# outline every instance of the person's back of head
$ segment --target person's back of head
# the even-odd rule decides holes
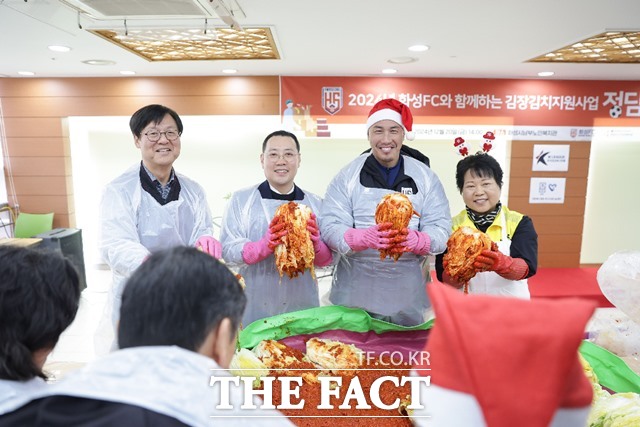
[[[54,347],[63,331],[71,324],[78,310],[80,295],[79,276],[71,262],[59,254],[52,252],[44,252],[27,248],[3,245],[0,250],[0,379],[24,381],[37,377],[47,378],[41,369],[47,356]]]
[[[145,346],[178,346],[188,350],[205,354],[215,359],[222,366],[228,363],[233,352],[236,334],[246,303],[246,296],[235,275],[223,264],[209,255],[192,247],[177,247],[152,254],[130,277],[123,292],[118,333],[118,341],[120,349]],[[202,346],[216,345],[231,353],[222,355]],[[222,342],[210,342],[212,334],[216,338],[222,338]]]

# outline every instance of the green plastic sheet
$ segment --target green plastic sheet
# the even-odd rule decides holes
[[[365,310],[334,305],[336,306],[325,306],[287,313],[255,321],[242,330],[239,336],[239,348],[252,348],[262,340],[272,339],[277,340],[296,335],[318,333],[330,330],[340,329],[355,332],[362,332],[373,331],[379,334],[394,331],[403,331],[426,330],[432,328],[433,320],[411,327],[405,327],[373,318]]]
[[[583,341],[579,349],[581,354],[589,363],[592,367],[601,385],[610,389],[616,392],[629,392],[640,393],[640,377],[632,370],[628,366],[622,359],[607,350],[588,341]]]
[[[279,315],[253,322],[240,332],[238,345],[242,348],[254,348],[260,341],[269,339],[278,340],[297,335],[319,333],[330,330],[344,330],[354,332],[365,332],[372,331],[378,334],[389,332],[427,330],[435,324],[433,319],[425,323],[410,327],[401,326],[373,318],[364,310],[339,306],[323,306]],[[615,392],[631,392],[640,393],[640,377],[619,357],[605,349],[585,340],[578,349],[582,355],[591,365],[601,385]]]

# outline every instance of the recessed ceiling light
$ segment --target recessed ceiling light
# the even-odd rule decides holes
[[[18,74],[24,76],[34,76],[35,74],[35,72],[29,71],[19,71]]]
[[[88,65],[96,65],[100,66],[109,65],[115,65],[116,63],[115,61],[94,59],[95,60],[86,60],[81,62]]]
[[[428,50],[430,46],[419,44],[418,45],[414,45],[409,47],[408,49],[411,51],[416,52],[423,52]]]
[[[236,69],[224,69],[223,68],[222,73],[229,74],[233,74],[237,73],[238,70]]]
[[[414,57],[396,57],[388,60],[387,62],[394,64],[405,64],[415,62],[419,61],[418,60],[418,59]]]
[[[394,74],[398,72],[396,71],[398,70],[389,68],[387,69],[383,69],[382,72],[384,74]]]
[[[542,72],[538,72],[537,76],[544,77],[553,76],[555,73],[551,71],[544,71]]]
[[[137,73],[134,71],[123,70],[119,72],[121,73],[119,74],[124,75],[134,75]]]
[[[48,48],[49,50],[57,52],[68,52],[72,49],[71,48],[66,46],[60,45],[52,45],[48,46]]]

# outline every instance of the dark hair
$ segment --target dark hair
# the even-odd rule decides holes
[[[293,139],[295,143],[297,151],[299,152],[300,150],[300,145],[298,140],[295,134],[292,133],[285,130],[278,130],[273,132],[266,136],[263,142],[262,146],[262,150],[263,154],[265,152],[267,143],[272,137],[277,136],[288,137]]]
[[[239,326],[246,303],[246,296],[236,276],[221,262],[209,255],[193,247],[185,247],[181,246],[153,253],[127,280],[123,293],[118,332],[118,342],[120,348],[147,346],[175,345],[191,351],[197,351],[203,343],[207,335],[218,326],[224,318],[229,318],[235,330]]]
[[[475,153],[477,154],[467,156],[458,162],[456,169],[456,183],[460,193],[462,193],[465,173],[470,170],[476,175],[483,178],[493,178],[501,189],[502,188],[503,182],[503,172],[499,164],[495,158],[486,153]]]
[[[4,245],[0,247],[0,378],[8,380],[25,381],[36,377],[47,378],[33,358],[33,353],[39,350],[53,349],[61,334],[72,322],[78,310],[80,295],[79,277],[77,271],[71,262],[58,253],[40,251],[22,247]]]
[[[149,123],[160,123],[168,113],[176,122],[179,134],[182,134],[183,130],[183,124],[178,114],[173,110],[165,106],[157,104],[152,104],[141,108],[132,115],[129,123],[131,131],[138,139],[141,135],[141,133]]]

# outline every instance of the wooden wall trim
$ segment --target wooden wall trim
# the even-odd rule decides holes
[[[10,162],[16,193],[8,195],[12,204],[20,203],[20,211],[38,213],[54,211],[54,227],[75,227],[74,197],[68,130],[68,116],[128,116],[144,105],[155,103],[167,104],[181,115],[280,115],[280,77],[204,77],[105,78],[0,79],[0,98],[3,114],[3,124],[8,150],[6,161]]]

